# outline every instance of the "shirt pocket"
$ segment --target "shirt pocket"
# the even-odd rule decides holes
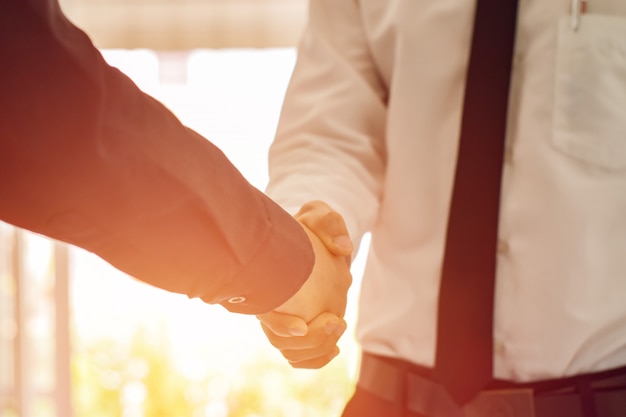
[[[626,169],[626,18],[588,14],[583,16],[576,32],[571,28],[569,17],[562,18],[559,24],[556,70],[554,119],[553,124],[553,144],[560,151],[580,161],[614,171]]]

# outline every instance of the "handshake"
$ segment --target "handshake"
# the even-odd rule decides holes
[[[313,201],[304,205],[294,217],[302,225],[310,240],[315,254],[315,263],[311,274],[300,290],[287,301],[273,311],[257,316],[264,332],[272,345],[277,348],[294,368],[321,368],[339,354],[337,342],[347,327],[343,317],[346,309],[347,293],[352,281],[350,270],[350,260],[353,248],[343,218],[322,201]]]

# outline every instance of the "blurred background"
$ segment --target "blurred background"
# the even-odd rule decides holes
[[[255,317],[231,314],[219,307],[153,288],[122,274],[91,253],[0,223],[0,417],[337,417],[354,387],[358,351],[353,332],[363,258],[355,259],[347,315],[349,329],[340,341],[341,354],[322,370],[293,370],[266,340]],[[183,122],[214,142],[255,186],[263,190],[267,182],[267,151],[274,134],[282,100],[296,57],[295,48],[306,21],[307,0],[61,0],[62,7],[73,22],[87,32],[109,63],[129,75],[140,88],[169,107]],[[368,244],[367,239],[360,247],[363,254]]]

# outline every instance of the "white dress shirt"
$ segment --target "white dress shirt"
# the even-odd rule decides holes
[[[320,198],[344,215],[354,241],[370,230],[372,239],[361,290],[357,335],[365,351],[397,357],[430,367],[434,363],[437,300],[445,234],[460,126],[461,108],[475,3],[464,0],[311,0],[309,24],[305,32],[270,158],[270,195],[292,212],[307,201]],[[499,230],[494,339],[495,377],[522,382],[601,370],[626,365],[626,0],[588,0],[584,14],[572,13],[572,0],[520,0],[512,79]]]

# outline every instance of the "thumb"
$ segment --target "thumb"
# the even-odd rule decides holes
[[[316,235],[333,255],[347,257],[351,255],[353,250],[353,245],[351,240],[344,220],[342,216],[325,203],[320,201],[313,201],[303,205],[299,212],[294,216],[298,221]]]

